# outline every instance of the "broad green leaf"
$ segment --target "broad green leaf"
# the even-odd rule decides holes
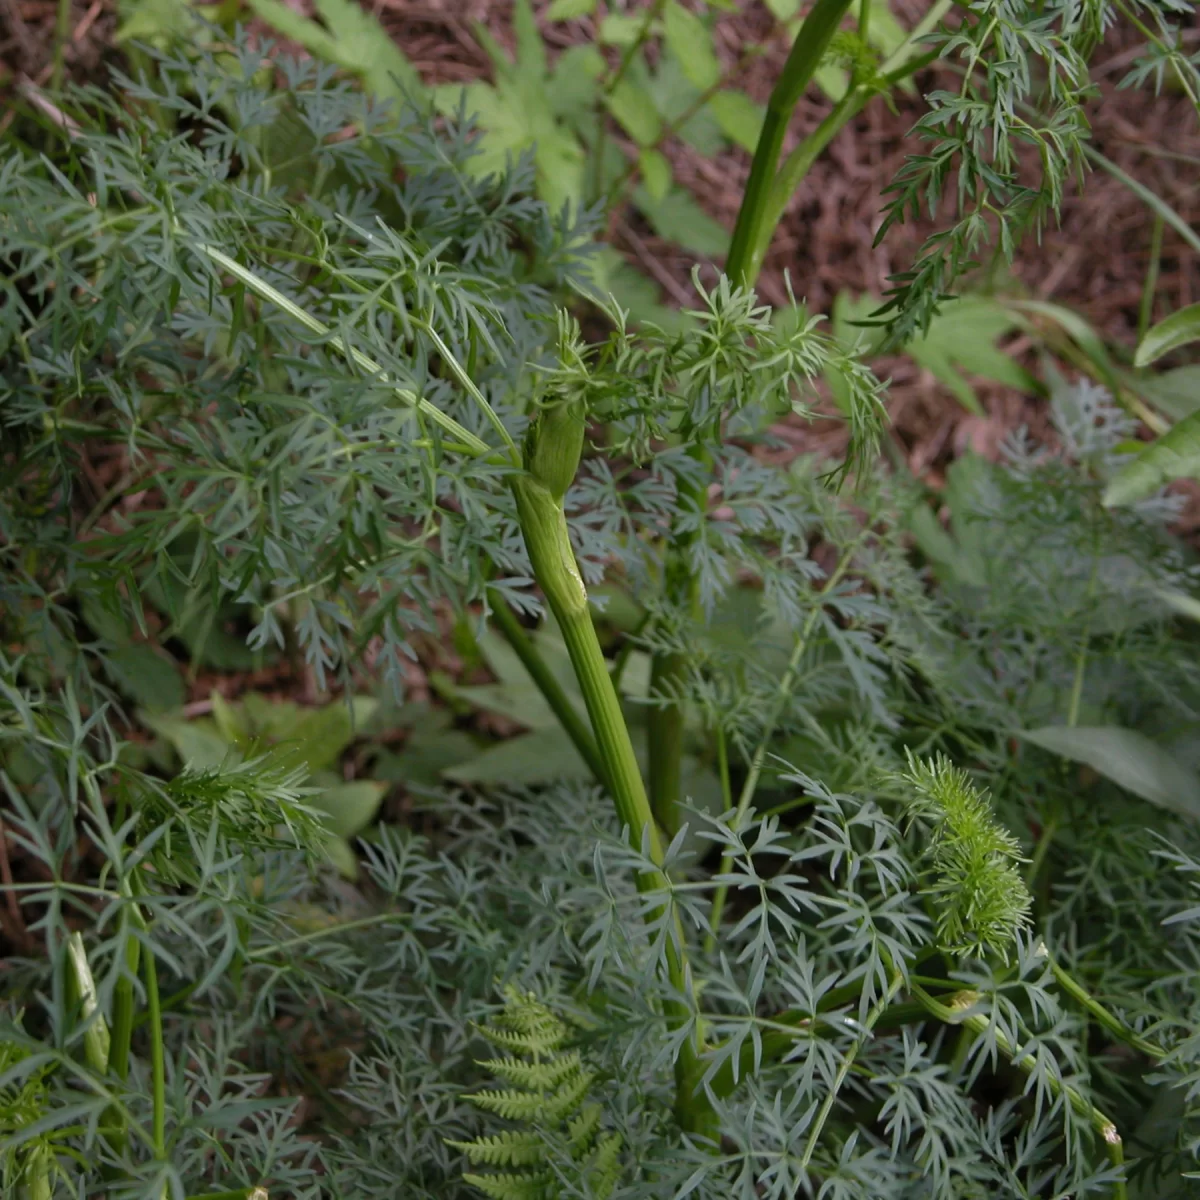
[[[197,30],[197,17],[209,21],[216,21],[219,10],[219,5],[193,5],[187,0],[121,0],[118,9],[121,19],[113,39],[118,45],[131,41],[143,42],[163,50],[172,43],[194,35]]]
[[[578,206],[583,200],[586,156],[577,139],[557,120],[548,79],[534,71],[498,72],[496,87],[476,80],[466,88],[466,110],[476,115],[484,135],[478,142],[476,154],[468,161],[468,169],[477,177],[503,173],[509,161],[527,150],[533,149],[539,196],[556,212],[566,203]],[[458,106],[459,98],[439,91],[439,103],[453,110]]]
[[[343,878],[351,882],[359,878],[359,867],[358,860],[348,839],[327,832],[321,840],[321,847],[329,862]]]
[[[628,74],[651,95],[662,122],[672,123],[687,118],[678,128],[677,136],[700,154],[711,158],[725,146],[725,138],[713,114],[706,105],[696,106],[703,92],[692,83],[678,57],[667,45],[663,50],[657,69],[652,74],[641,59],[636,59]]]
[[[967,296],[946,302],[932,322],[926,335],[905,345],[904,352],[929,371],[949,389],[963,407],[976,414],[983,412],[968,374],[1028,392],[1036,388],[1036,380],[995,344],[1000,338],[1022,327],[1022,321],[1006,306],[985,296]],[[856,298],[841,292],[834,302],[833,333],[847,346],[858,344],[861,353],[871,354],[882,336],[876,329],[855,324],[867,320],[880,302],[869,294]]]
[[[1017,328],[1018,323],[1004,307],[985,297],[969,296],[946,302],[924,337],[910,342],[904,351],[928,370],[951,391],[962,406],[972,413],[982,415],[982,409],[975,391],[964,372],[1030,393],[1036,386],[1033,378],[1008,355],[996,347],[997,340]]]
[[[639,167],[646,190],[654,200],[660,200],[667,194],[672,182],[672,172],[669,162],[660,151],[652,149],[643,149],[639,155]]]
[[[690,192],[678,187],[671,189],[661,200],[655,200],[644,187],[639,187],[634,194],[634,201],[660,236],[698,255],[715,258],[724,254],[728,246],[729,234],[724,227],[702,209]]]
[[[713,47],[712,35],[699,16],[685,8],[676,0],[668,0],[663,10],[665,41],[680,62],[689,80],[702,91],[713,86],[721,76],[721,69]]]
[[[846,70],[829,61],[825,61],[818,66],[813,74],[813,81],[830,100],[837,102],[843,98],[849,85],[849,75]]]
[[[1023,739],[1068,759],[1088,766],[1133,794],[1158,806],[1194,819],[1200,818],[1200,781],[1165,749],[1135,731],[1115,726],[1051,726],[1019,733]]]
[[[789,21],[794,18],[800,7],[800,0],[766,0],[767,7],[774,17],[781,22]]]
[[[553,0],[546,12],[546,19],[552,21],[563,21],[589,15],[595,10],[597,0]]]
[[[307,803],[323,816],[326,829],[332,834],[345,838],[352,837],[372,822],[389,785],[375,780],[361,780],[341,784],[321,790],[308,798]]]
[[[228,702],[219,692],[213,691],[210,696],[213,719],[223,737],[232,745],[236,745],[244,751],[249,748],[252,738],[252,731],[247,721],[243,707]]]
[[[172,745],[185,767],[198,771],[218,769],[225,761],[235,761],[241,757],[235,747],[222,736],[215,722],[202,718],[188,720],[182,717],[140,712],[140,722]]]
[[[369,91],[380,99],[402,100],[407,96],[417,101],[425,92],[417,72],[374,15],[352,0],[316,0],[317,12],[324,24],[302,16],[280,0],[246,0],[256,14],[286,37],[297,42],[311,53],[360,77]]]
[[[1060,326],[1076,343],[1089,359],[1105,383],[1114,394],[1119,390],[1119,383],[1112,360],[1102,337],[1093,326],[1077,313],[1063,306],[1044,301],[1024,300],[1010,300],[1007,307],[1020,314],[1028,314],[1050,319]]]
[[[662,125],[652,97],[632,79],[626,76],[607,97],[608,108],[614,117],[631,137],[641,146],[649,146],[656,142],[661,132]]]
[[[660,287],[643,272],[636,269],[618,252],[610,246],[601,245],[596,253],[590,256],[584,267],[592,285],[602,295],[612,296],[620,307],[629,314],[631,323],[649,322],[669,331],[678,331],[686,324],[686,318],[677,310],[664,305]]]
[[[1177,613],[1200,623],[1200,599],[1186,593],[1170,589],[1159,589],[1158,594],[1160,599],[1169,607]]]
[[[521,786],[538,786],[560,781],[587,781],[592,778],[590,772],[567,736],[556,724],[553,728],[541,728],[527,735],[505,740],[482,752],[472,759],[443,772],[444,778],[458,784]]]
[[[292,746],[295,757],[307,765],[311,773],[334,765],[373,711],[377,702],[369,698],[361,697],[354,700],[352,710],[344,701],[338,700],[319,708],[302,709],[284,740]]]
[[[1122,378],[1129,387],[1140,395],[1154,407],[1177,422],[1200,410],[1200,363],[1179,367],[1165,372],[1140,374],[1131,372],[1122,372]]]
[[[543,76],[547,73],[548,67],[545,45],[537,25],[530,0],[515,0],[513,11],[513,24],[516,43],[516,67],[521,72],[534,72]]]
[[[891,8],[890,0],[871,0],[871,11],[867,39],[867,43],[879,51],[882,57],[887,58],[897,51],[908,38],[908,32],[894,14]]]
[[[601,20],[599,31],[599,39],[602,44],[615,46],[623,49],[633,44],[637,39],[645,20],[644,14],[609,13]],[[657,21],[651,28],[651,34],[657,33]]]
[[[1139,368],[1147,366],[1168,353],[1185,345],[1200,340],[1200,302],[1179,310],[1152,327],[1141,340],[1134,357],[1134,366]]]
[[[1176,479],[1200,476],[1200,411],[1176,424],[1118,472],[1105,489],[1103,504],[1108,507],[1118,507],[1132,504],[1149,496]]]
[[[550,74],[546,92],[552,99],[555,115],[563,121],[580,121],[591,118],[598,93],[598,81],[606,68],[605,59],[594,44],[570,46],[559,55]]]
[[[756,148],[764,116],[765,110],[741,90],[723,90],[713,95],[707,105],[725,135],[734,143],[751,152]]]
[[[356,697],[349,703],[340,699],[320,707],[304,707],[289,701],[274,701],[255,693],[247,693],[239,704],[219,713],[214,699],[214,711],[218,717],[218,724],[237,736],[232,739],[246,744],[256,741],[280,745],[284,755],[293,765],[303,764],[311,774],[331,767],[337,762],[348,745],[359,735],[378,707],[378,701],[368,697]]]
[[[116,685],[139,706],[148,710],[169,711],[181,707],[186,700],[186,691],[183,678],[178,667],[169,659],[148,645],[140,644],[115,648],[105,656],[105,664]]]
[[[406,786],[432,788],[440,782],[443,771],[474,759],[481,751],[480,741],[463,731],[455,729],[426,731],[423,726],[417,726],[410,734],[404,747],[396,753],[383,755],[374,763],[373,772],[378,778]]]

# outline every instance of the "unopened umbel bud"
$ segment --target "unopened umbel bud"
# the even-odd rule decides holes
[[[555,501],[561,501],[574,479],[581,459],[585,432],[585,407],[582,400],[563,400],[541,410],[531,425],[525,441],[525,465],[531,476],[550,492]]]

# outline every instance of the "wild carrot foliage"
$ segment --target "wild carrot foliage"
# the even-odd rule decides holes
[[[471,129],[375,109],[321,65],[266,61],[240,39],[220,52],[160,55],[152,77],[75,95],[41,155],[19,143],[0,169],[2,424],[0,750],[6,829],[26,868],[7,888],[28,943],[7,967],[0,1061],[3,1181],[26,1196],[470,1196],[759,1197],[1188,1196],[1198,1143],[1197,672],[1193,636],[1170,599],[1195,589],[1191,552],[1170,534],[1172,500],[1104,507],[1133,426],[1109,396],[1084,384],[1055,387],[1053,445],[1014,437],[997,465],[967,456],[952,469],[940,524],[917,484],[881,467],[886,389],[800,305],[772,314],[735,278],[696,282],[696,304],[678,331],[637,325],[589,288],[594,225],[531,200],[530,164],[482,178],[470,171]],[[269,722],[214,698],[210,726],[187,722],[174,657],[294,655],[317,686],[380,701],[336,749],[398,723],[406,669],[449,614],[481,642],[489,621],[502,631],[579,760],[544,787],[425,788],[403,771],[418,811],[378,823],[311,744],[268,746]],[[850,447],[843,462],[785,461],[773,423],[812,410],[819,378],[838,380]],[[964,84],[956,145],[982,173],[972,204],[1006,183],[979,150],[988,119]],[[1065,74],[1093,32],[1091,11],[1054,34],[1030,22],[1023,41]],[[919,320],[949,276],[924,266],[896,292],[899,319]],[[1018,18],[999,8],[971,35],[992,96],[1016,86],[983,51]],[[971,251],[970,229],[925,256],[954,262]],[[98,457],[122,464],[113,486],[92,483]],[[366,828],[348,865],[330,839]],[[1041,202],[1024,194],[1008,221],[1025,225]],[[1051,194],[1062,162],[1043,159]]]

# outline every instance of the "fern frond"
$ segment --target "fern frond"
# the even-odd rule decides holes
[[[543,1142],[536,1133],[511,1130],[494,1135],[480,1137],[470,1142],[450,1141],[446,1144],[465,1153],[472,1163],[500,1167],[513,1167],[528,1166],[539,1162],[544,1154]]]
[[[479,1027],[479,1032],[494,1044],[510,1050],[536,1056],[553,1054],[566,1038],[568,1033],[567,1026],[531,993],[522,993],[510,986],[505,989],[506,1007],[493,1025]]]
[[[567,1134],[572,1148],[586,1149],[594,1140],[602,1118],[602,1110],[599,1105],[592,1103],[584,1104],[578,1115],[567,1121]]]
[[[603,1198],[611,1193],[620,1175],[621,1138],[613,1133],[599,1134],[604,1110],[586,1099],[595,1077],[577,1050],[560,1052],[556,1049],[568,1035],[567,1026],[533,995],[507,988],[505,1008],[493,1025],[479,1029],[488,1040],[511,1048],[517,1053],[477,1063],[513,1086],[483,1090],[465,1097],[478,1107],[507,1120],[534,1125],[532,1130],[511,1130],[465,1142],[448,1142],[472,1161],[499,1168],[544,1168],[540,1170],[501,1171],[486,1175],[465,1174],[463,1178],[490,1197],[506,1200],[552,1199],[560,1194],[562,1181],[588,1182],[589,1194]]]
[[[620,1155],[622,1144],[620,1136],[614,1133],[605,1133],[599,1140],[590,1164],[590,1181],[593,1194],[597,1200],[606,1200],[614,1190],[620,1177],[621,1164]]]
[[[478,1065],[516,1086],[532,1090],[547,1090],[556,1088],[570,1077],[583,1070],[582,1061],[578,1052],[570,1052],[549,1061],[528,1062],[512,1057],[479,1061]]]
[[[464,1174],[464,1180],[495,1200],[553,1200],[554,1190],[554,1176],[549,1172],[515,1174],[510,1173],[481,1175]]]

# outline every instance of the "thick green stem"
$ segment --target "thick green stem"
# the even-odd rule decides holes
[[[785,134],[795,107],[811,80],[833,36],[850,6],[852,0],[818,0],[798,32],[785,65],[770,97],[728,253],[725,272],[736,285],[753,287],[759,265],[754,262],[755,248],[759,245]]]
[[[492,594],[492,612],[495,623],[518,657],[558,720],[563,729],[601,787],[609,788],[604,761],[600,755],[590,729],[548,666],[510,606],[499,594]]]
[[[1113,1121],[1075,1089],[1051,1073],[1047,1078],[1051,1090],[1066,1099],[1074,1111],[1087,1120],[1103,1142],[1110,1162],[1119,1168],[1124,1162],[1122,1139]],[[914,983],[911,992],[934,1017],[946,1024],[966,1027],[977,1037],[989,1031],[990,1022],[985,1014],[972,1011],[982,997],[974,991],[963,991],[953,997],[949,1005],[941,1003]],[[1002,1054],[1027,1074],[1032,1074],[1036,1064],[1030,1056],[1020,1052],[1000,1029],[991,1028],[990,1033]],[[1113,1187],[1114,1200],[1128,1200],[1125,1183],[1122,1178]]]
[[[533,423],[524,453],[528,474],[511,481],[520,524],[535,577],[560,628],[583,696],[614,803],[631,845],[649,860],[635,882],[640,892],[662,897],[647,916],[653,924],[664,920],[670,907],[670,883],[662,867],[663,851],[620,702],[591,618],[587,592],[574,555],[562,501],[579,461],[583,436],[583,414],[566,404],[542,413]],[[676,1063],[676,1112],[685,1130],[712,1133],[712,1110],[699,1086],[702,1075],[701,1050],[692,980],[680,922],[675,914],[664,938],[667,980],[675,995],[666,1006],[666,1016],[673,1031],[691,1026]]]
[[[51,89],[56,96],[61,96],[65,77],[65,55],[70,33],[71,0],[58,0],[56,16],[54,53],[52,70]]]
[[[165,1057],[162,1020],[156,962],[153,952],[147,947],[144,956],[144,972],[149,1025],[152,1091],[153,1131],[153,1143],[156,1159],[166,1161],[165,1114]]]

